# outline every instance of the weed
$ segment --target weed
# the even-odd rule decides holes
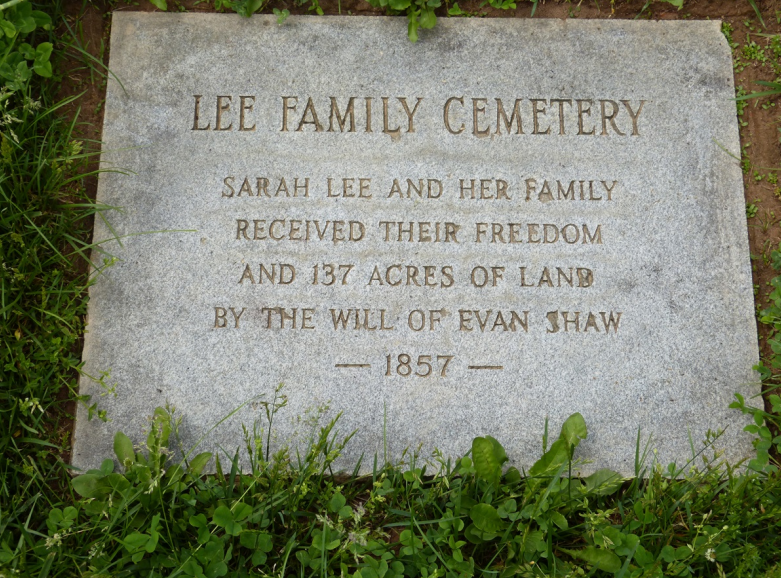
[[[481,8],[487,4],[496,9],[507,10],[516,8],[516,3],[512,0],[486,0],[481,3]],[[535,1],[532,8],[533,12],[536,10],[537,4]]]
[[[33,74],[46,78],[52,77],[52,67],[50,59],[53,48],[52,42],[40,42],[34,47],[24,40],[37,29],[52,30],[52,21],[49,15],[41,11],[34,10],[28,1],[14,4],[8,3],[9,8],[0,11],[0,52],[2,56],[0,62],[0,75],[5,81],[6,94],[0,98],[5,101],[11,93],[24,90],[27,86]]]
[[[724,35],[733,51],[733,52],[740,46],[735,42],[734,42],[732,34],[733,34],[734,30],[731,24],[727,21],[723,21],[721,27],[722,34]]]
[[[755,445],[758,453],[755,466],[766,471],[777,467],[770,462],[770,453],[774,447],[777,454],[781,453],[781,420],[781,400],[776,392],[780,385],[779,374],[781,370],[781,321],[781,275],[773,278],[769,283],[773,289],[768,298],[768,306],[760,312],[759,321],[769,327],[768,341],[772,354],[756,367],[759,372],[766,389],[769,393],[767,398],[772,412],[766,412],[758,408],[748,408],[740,396],[733,405],[754,418],[754,423],[747,430],[756,435]],[[781,246],[779,249],[770,252],[770,265],[777,271],[781,271]]]
[[[745,44],[742,49],[743,57],[750,61],[751,61],[758,65],[765,64],[767,61],[767,57],[764,49],[757,44],[753,39]]]
[[[759,228],[763,233],[767,233],[771,226],[779,222],[776,218],[773,210],[765,209],[762,214],[759,220],[760,224]],[[768,265],[770,264],[770,260],[768,256],[765,264]],[[767,251],[763,251],[763,255],[769,255],[769,252]],[[769,245],[765,249],[769,249]]]
[[[215,0],[215,7],[218,9],[229,9],[244,17],[248,17],[264,8],[268,0]]]
[[[756,2],[756,0],[748,0],[749,5],[752,7],[755,13],[763,28],[765,27],[765,24],[760,10]]]
[[[363,478],[354,476],[341,482],[329,475],[331,465],[350,438],[338,438],[335,419],[320,428],[294,467],[287,449],[270,456],[261,436],[248,436],[249,472],[239,468],[239,452],[224,457],[190,451],[180,463],[171,463],[168,443],[179,423],[172,408],[158,408],[152,416],[147,441],[139,447],[119,432],[113,444],[120,471],[110,459],[72,481],[79,496],[70,506],[49,508],[41,533],[13,547],[6,542],[4,564],[32,573],[53,557],[58,571],[118,576],[161,575],[208,576],[292,575],[305,576],[375,576],[578,575],[626,572],[634,576],[706,576],[717,563],[727,573],[749,564],[757,573],[771,564],[781,545],[776,499],[779,483],[769,462],[751,462],[757,473],[742,474],[702,452],[702,470],[647,463],[650,453],[638,434],[635,468],[639,477],[627,480],[606,469],[581,479],[571,477],[577,447],[587,436],[587,425],[580,414],[572,414],[552,443],[543,435],[543,456],[524,474],[510,466],[503,446],[491,436],[475,437],[469,455],[450,462],[435,451],[432,463],[409,453],[404,468],[388,465]],[[274,414],[285,406],[276,399],[261,413],[263,427],[270,428]],[[216,476],[202,476],[211,462]],[[706,448],[712,448],[717,435],[706,440]]]
[[[736,89],[736,103],[737,115],[741,126],[746,126],[747,122],[742,118],[744,114],[745,109],[748,105],[745,98],[748,94],[743,87],[744,86],[739,85]]]
[[[744,430],[757,436],[753,442],[758,455],[749,462],[749,467],[757,471],[778,473],[778,466],[771,461],[770,452],[775,445],[775,452],[781,451],[781,435],[774,436],[770,428],[771,424],[778,425],[778,417],[781,412],[781,396],[772,393],[768,397],[773,413],[769,413],[759,408],[746,405],[745,399],[739,394],[735,394],[737,401],[733,402],[729,407],[736,408],[753,417],[754,423],[745,427]],[[761,364],[758,368],[765,379],[770,379],[771,373]],[[775,313],[768,310],[763,310],[761,320],[769,320]],[[779,305],[775,295],[773,309]]]
[[[274,7],[273,12],[277,17],[277,23],[280,24],[284,23],[284,22],[290,14],[289,10],[286,9],[280,10]]]
[[[781,82],[761,81],[756,81],[757,84],[768,87],[770,90],[748,94],[739,95],[737,99],[739,101],[745,101],[747,99],[781,95]]]
[[[675,7],[679,10],[681,10],[684,4],[684,0],[659,0],[661,1],[670,4]],[[653,0],[647,0],[643,6],[638,14],[636,18],[639,18],[645,11],[649,9]]]
[[[740,162],[742,170],[744,174],[749,174],[751,170],[752,165],[748,151],[752,143],[745,143],[741,148],[741,158]]]
[[[59,453],[69,442],[67,431],[60,423],[68,417],[63,399],[75,399],[79,341],[84,329],[88,264],[90,218],[102,209],[89,201],[84,191],[84,163],[91,154],[89,145],[74,137],[75,119],[67,120],[62,110],[72,101],[53,102],[47,90],[41,90],[38,81],[54,76],[51,61],[53,46],[51,16],[32,9],[30,3],[4,3],[0,8],[1,35],[0,75],[6,83],[0,91],[2,114],[0,126],[0,344],[0,487],[0,568],[9,560],[9,539],[27,534],[30,523],[40,529],[41,510],[62,499],[57,490],[67,485],[67,471]]]
[[[411,42],[416,42],[418,39],[418,28],[429,29],[434,27],[436,23],[436,16],[434,10],[442,5],[440,0],[366,0],[370,5],[376,8],[383,8],[388,14],[406,14],[408,21],[408,36]]]

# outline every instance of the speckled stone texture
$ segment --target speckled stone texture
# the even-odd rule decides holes
[[[123,208],[108,215],[112,228],[96,218],[95,242],[119,261],[99,275],[91,290],[81,391],[109,413],[105,424],[79,408],[72,463],[84,469],[112,456],[112,437],[118,429],[139,440],[155,407],[169,402],[179,410],[184,448],[205,436],[198,451],[232,452],[243,444],[241,422],[251,427],[280,382],[290,401],[274,421],[274,444],[304,444],[313,431],[311,411],[328,403],[321,423],[342,412],[338,427],[343,434],[358,430],[338,465],[350,470],[361,456],[364,470],[387,456],[396,461],[407,446],[457,456],[469,451],[473,436],[491,434],[505,445],[512,464],[526,468],[539,456],[546,417],[553,433],[570,413],[582,412],[590,431],[577,456],[591,461],[581,472],[605,467],[632,474],[638,432],[658,450],[658,461],[685,463],[710,430],[727,429],[715,445],[733,462],[751,454],[744,417],[727,407],[736,391],[748,398],[760,390],[752,368],[758,357],[746,223],[739,149],[730,51],[717,22],[442,19],[415,44],[407,41],[405,18],[291,17],[281,26],[270,16],[114,13],[98,202]],[[107,395],[92,379],[104,371],[117,396]],[[219,420],[248,400],[235,415],[210,432]]]

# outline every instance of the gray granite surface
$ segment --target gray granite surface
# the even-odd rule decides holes
[[[121,430],[139,442],[155,407],[170,402],[182,417],[181,434],[186,447],[206,435],[198,451],[232,452],[242,444],[241,422],[251,427],[280,382],[290,401],[274,421],[274,444],[306,443],[314,410],[327,403],[321,424],[341,411],[340,432],[358,431],[339,465],[350,470],[361,455],[369,469],[375,456],[398,459],[407,446],[457,456],[469,450],[473,436],[491,434],[505,445],[513,465],[527,467],[539,456],[545,419],[554,433],[572,412],[582,412],[590,431],[577,456],[591,461],[582,471],[605,467],[632,473],[638,428],[661,462],[685,462],[711,429],[727,428],[716,444],[734,462],[752,451],[743,416],[727,408],[735,392],[756,395],[757,339],[741,172],[731,59],[718,22],[662,22],[499,19],[442,19],[414,45],[407,40],[405,18],[291,17],[281,26],[271,16],[118,13],[114,12],[98,202],[120,208],[95,226],[96,262],[116,256],[91,289],[81,391],[109,413],[106,424],[79,408],[72,463],[86,469],[111,456],[114,431]],[[103,373],[115,396],[92,381]],[[209,431],[219,420],[249,400],[233,417]]]

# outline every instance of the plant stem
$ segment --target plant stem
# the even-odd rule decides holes
[[[2,4],[0,4],[0,12],[1,12],[25,1],[26,0],[9,0],[9,1]]]

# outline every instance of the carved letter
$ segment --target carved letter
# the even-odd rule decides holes
[[[281,132],[287,132],[288,110],[296,111],[297,97],[291,96],[282,96],[283,104],[283,116]],[[292,106],[288,105],[288,100],[292,100]]]
[[[230,194],[227,194],[227,191],[225,190],[222,191],[222,195],[223,197],[227,197],[229,198],[234,196],[235,192],[235,190],[231,184],[234,180],[234,177],[230,176],[224,179],[224,183],[227,188],[230,189]]]
[[[314,106],[312,99],[309,97],[303,114],[300,122],[296,131],[298,132],[303,130],[303,125],[308,124],[314,125],[315,129],[315,132],[322,132],[323,128],[318,119]],[[312,120],[307,120],[307,114],[311,113]]]
[[[232,100],[232,96],[217,96],[217,107],[215,127],[214,131],[228,131],[232,129],[232,122],[226,127],[221,127],[222,113],[230,111],[230,103]],[[223,103],[223,99],[227,99],[228,103]]]
[[[578,135],[595,135],[595,128],[593,128],[589,131],[584,130],[584,115],[590,116],[591,112],[591,108],[592,100],[583,100],[577,99],[578,117]],[[588,107],[584,107],[584,103],[588,103]]]
[[[398,99],[401,103],[408,118],[408,127],[407,132],[411,133],[415,132],[413,121],[413,117],[417,110],[419,105],[423,99],[422,97],[418,97],[414,107],[411,112],[404,97],[398,97]]]
[[[614,131],[621,136],[625,136],[625,133],[621,132],[616,125],[615,118],[619,111],[618,103],[611,100],[600,100],[602,123],[602,130],[601,135],[604,136],[608,135],[607,126],[608,121],[609,121]],[[612,112],[608,115],[605,108],[608,103],[612,108]]]
[[[444,108],[444,123],[447,129],[450,133],[455,135],[462,133],[465,129],[463,122],[458,130],[453,130],[450,124],[449,117],[450,107],[453,101],[459,102],[463,107],[463,97],[450,97],[446,102]]]
[[[532,104],[533,120],[533,134],[550,134],[550,125],[546,130],[542,131],[539,130],[538,115],[546,115],[546,109],[544,105],[547,101],[544,99],[530,99]],[[539,109],[538,104],[543,102],[543,107]]]
[[[192,130],[209,130],[210,126],[210,122],[204,127],[199,126],[200,106],[200,102],[203,95],[194,95],[195,100],[194,113],[194,121]]]
[[[240,116],[239,131],[256,131],[256,125],[254,124],[250,127],[245,126],[245,111],[252,112],[254,106],[255,96],[240,96]],[[249,99],[252,99],[252,104],[246,104],[245,101]]]
[[[645,99],[640,101],[640,105],[636,113],[632,111],[629,101],[625,100],[620,101],[626,108],[631,118],[633,126],[632,136],[639,136],[638,124],[638,120],[639,116],[643,109],[645,103],[646,103]]]
[[[381,98],[383,105],[383,132],[387,134],[394,136],[399,136],[401,129],[398,127],[393,129],[389,128],[389,114],[388,105],[389,97],[383,97]]]
[[[501,134],[501,126],[500,122],[503,122],[506,130],[508,134],[511,134],[511,128],[514,120],[516,125],[516,134],[523,134],[521,114],[519,108],[521,99],[515,99],[513,110],[509,119],[508,119],[503,106],[502,100],[498,98],[495,99],[497,106],[497,123],[495,134]]]
[[[348,116],[349,114],[350,126],[348,132],[355,132],[355,127],[354,104],[355,97],[350,97],[344,115],[340,117],[336,97],[330,97],[331,107],[329,121],[329,127],[328,132],[334,132],[334,119],[336,119],[340,132],[344,132],[344,130]]]
[[[487,98],[472,98],[473,108],[473,135],[480,137],[489,135],[490,130],[487,126],[485,129],[480,129],[478,125],[479,123],[479,116],[485,113],[485,105],[487,102]]]
[[[560,135],[565,135],[565,125],[564,108],[564,104],[572,105],[572,99],[551,99],[550,104],[558,103],[559,123]]]

